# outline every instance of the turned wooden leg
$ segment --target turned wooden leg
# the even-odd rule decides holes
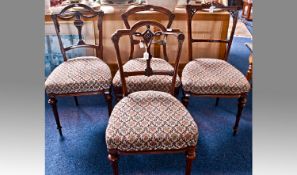
[[[251,20],[251,10],[252,6],[253,5],[249,4],[248,3],[247,13],[246,17],[247,15],[247,20]]]
[[[219,104],[220,98],[216,98],[216,101],[215,106],[218,106]]]
[[[78,103],[78,99],[75,95],[74,98],[76,107],[77,106],[80,105]]]
[[[110,161],[112,166],[113,172],[114,175],[118,175],[119,174],[118,167],[118,159],[119,157],[117,153],[109,153],[108,156],[109,161]]]
[[[253,54],[250,54],[249,59],[249,65],[248,70],[246,76],[247,80],[250,82],[251,88],[252,90],[252,84],[253,70]]]
[[[60,135],[62,136],[62,128],[60,123],[59,116],[57,108],[57,101],[55,97],[51,97],[48,101],[49,104],[51,105],[52,109],[55,119],[57,127],[58,130]]]
[[[112,96],[110,92],[110,88],[108,91],[107,89],[104,93],[105,100],[108,106],[108,113],[110,117],[112,110]]]
[[[191,174],[192,162],[196,157],[195,148],[189,148],[186,153],[186,170],[185,175],[189,175]]]
[[[186,92],[184,92],[182,99],[182,101],[183,105],[187,108],[188,107],[190,94]]]
[[[243,94],[238,100],[238,109],[236,117],[236,119],[233,129],[233,136],[235,136],[236,135],[238,131],[238,127],[240,120],[243,109],[247,101],[247,94]]]

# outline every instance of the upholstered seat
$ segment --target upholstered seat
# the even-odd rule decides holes
[[[142,76],[133,76],[126,78],[127,87],[129,93],[138,91],[151,90],[167,92],[171,91],[170,90],[171,85],[172,81],[172,76],[162,75],[155,75],[148,77],[144,75],[140,75]],[[137,58],[135,59],[130,60],[122,67],[124,67],[124,71],[128,72],[131,71],[141,71],[145,70],[146,66],[147,66],[146,61],[144,58]],[[158,70],[168,70],[166,71],[174,70],[173,66],[163,59],[157,58],[152,58],[151,62],[151,66],[153,70],[157,71]],[[113,85],[116,87],[121,87],[120,73],[118,71],[115,76],[113,80]],[[181,83],[180,80],[179,76],[177,76],[176,85],[176,87],[179,87]]]
[[[192,61],[187,64],[184,69],[182,75],[182,85],[184,90],[188,92],[200,95],[214,95],[212,94],[221,95],[227,95],[231,94],[234,95],[239,94],[246,93],[250,90],[250,85],[248,81],[242,73],[226,61],[218,59],[204,58],[200,58]]]
[[[93,56],[87,56],[83,57],[78,57],[73,59],[69,59],[69,60],[61,64],[50,74],[45,83],[45,89],[48,94],[55,94],[57,95],[62,94],[90,92],[96,92],[111,88],[110,87],[111,83],[111,73],[108,65],[98,58]]]
[[[110,118],[106,132],[106,142],[109,150],[115,149],[119,151],[129,152],[138,151],[150,151],[175,150],[190,147],[196,147],[198,136],[198,129],[196,123],[181,102],[168,93],[157,91],[140,91],[132,93],[126,97],[125,97],[115,106]]]

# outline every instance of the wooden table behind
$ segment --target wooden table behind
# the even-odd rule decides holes
[[[221,12],[212,14],[206,13],[200,13],[194,16],[193,25],[193,38],[207,38],[226,39],[228,32],[229,20],[230,18],[228,13]],[[111,35],[118,29],[125,28],[120,16],[127,8],[123,8],[103,7],[102,9],[105,13],[103,24],[103,36],[104,56],[103,60],[107,62],[111,68],[113,73],[117,70],[115,49],[111,40]],[[194,57],[211,57],[222,58],[225,52],[225,44],[209,43],[200,43],[198,44],[194,44],[193,49],[194,53],[193,54]],[[181,63],[180,70],[189,61],[188,57],[187,38],[187,18],[185,9],[177,8],[175,11],[176,16],[171,28],[179,28],[186,36],[181,57]],[[165,16],[154,12],[150,12],[146,13],[140,13],[130,18],[131,23],[136,22],[141,19],[154,20],[161,22],[165,24],[167,20]],[[94,30],[96,26],[96,20],[91,20],[85,29],[85,38],[90,41],[98,40],[98,34],[97,30]],[[53,24],[49,15],[45,15],[45,35],[55,34]],[[169,39],[168,42],[168,54],[171,64],[174,59],[176,48],[175,40]],[[129,39],[124,37],[121,41],[121,48],[122,54],[128,57],[130,49]],[[135,46],[135,57],[142,57],[143,51],[137,46]],[[162,50],[157,46],[154,50],[155,57],[159,57],[162,56]],[[96,32],[96,38],[90,37],[89,38],[90,32]],[[71,28],[62,34],[69,34],[74,31]],[[66,21],[66,25],[68,25]]]

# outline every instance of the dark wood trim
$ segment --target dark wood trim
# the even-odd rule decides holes
[[[57,99],[54,97],[50,97],[48,101],[48,102],[52,107],[52,109],[54,116],[58,131],[59,131],[60,136],[62,136],[62,126],[61,126],[58,112],[57,107]]]
[[[118,30],[113,34],[112,39],[116,51],[118,67],[122,84],[121,90],[119,87],[115,88],[117,100],[128,95],[128,92],[126,82],[126,77],[140,75],[150,76],[155,75],[172,75],[172,82],[170,92],[175,97],[178,88],[175,87],[176,82],[176,78],[178,73],[179,64],[183,41],[184,41],[185,37],[179,30],[168,31],[167,28],[160,23],[155,21],[139,21],[130,28],[130,26],[125,26],[130,29],[122,30]],[[145,70],[141,71],[129,72],[125,72],[123,66],[123,62],[120,51],[119,41],[121,37],[126,36],[133,38],[133,42],[135,41],[134,38],[135,37],[141,38],[141,42],[148,47],[149,49],[155,37],[166,36],[169,35],[175,36],[178,42],[177,54],[174,65],[174,71],[158,71],[153,71],[150,64],[151,64],[152,55],[148,49],[148,55],[147,64]],[[110,160],[113,170],[114,175],[119,175],[118,163],[119,155],[140,154],[160,154],[169,153],[186,152],[186,175],[190,175],[191,171],[192,162],[195,158],[195,147],[190,147],[182,149],[178,150],[158,150],[150,151],[152,150],[136,151],[131,151],[129,152],[117,150],[108,150],[108,159]],[[147,27],[146,31],[142,32],[137,32],[138,29],[145,26]],[[163,44],[162,40],[160,40],[155,44]],[[153,25],[154,30],[150,29]],[[122,89],[122,95],[119,94]]]
[[[157,150],[151,151],[153,150],[135,151],[121,151],[114,149],[108,149],[108,158],[112,165],[114,175],[119,175],[118,164],[119,156],[122,155],[126,155],[145,154],[165,154],[180,153],[185,152],[186,158],[186,168],[185,173],[186,175],[190,175],[191,174],[192,162],[196,157],[196,147],[189,147],[185,148],[176,150]]]
[[[227,44],[226,51],[224,55],[223,60],[227,61],[232,43],[238,19],[238,10],[241,8],[238,6],[225,6],[222,4],[215,2],[210,2],[205,4],[197,5],[187,5],[186,8],[187,13],[188,37],[188,47],[189,51],[188,56],[190,61],[193,60],[193,43],[196,42],[201,42],[220,43],[225,43]],[[214,7],[220,9],[220,11],[225,11],[229,12],[233,19],[233,22],[231,31],[230,38],[226,40],[218,39],[193,39],[192,32],[192,21],[193,17],[196,13],[203,12],[205,13],[204,9],[208,9],[212,6],[216,6]]]
[[[253,56],[254,55],[250,54],[249,59],[249,65],[248,70],[246,74],[246,77],[248,81],[252,81],[253,71]]]
[[[103,59],[103,46],[102,35],[103,37],[102,28],[102,24],[104,13],[103,11],[96,11],[94,10],[90,7],[86,5],[75,3],[77,4],[73,4],[69,5],[62,9],[60,13],[56,14],[51,14],[51,18],[54,24],[55,30],[57,35],[60,48],[64,61],[67,61],[67,57],[66,52],[73,49],[82,48],[90,48],[95,49],[97,57]],[[76,44],[71,46],[65,47],[64,48],[60,34],[60,26],[59,21],[73,21],[73,23],[77,30],[79,38],[79,42]],[[99,44],[87,44],[82,38],[82,28],[84,24],[85,19],[94,19],[97,18],[97,28],[99,32]],[[74,7],[80,7],[84,9],[81,11],[69,11]]]
[[[252,11],[253,3],[253,2],[250,3],[245,0],[243,0],[242,16],[242,18],[243,16],[246,20],[251,21],[253,20],[251,12]],[[247,6],[247,10],[246,8]]]
[[[222,98],[238,98],[243,94],[230,94],[232,95],[228,94],[197,94],[189,92],[184,92],[187,93],[188,93],[194,96],[207,97]]]
[[[250,51],[251,52],[249,58],[249,65],[248,70],[246,74],[246,79],[247,77],[248,81],[252,81],[253,71],[253,64],[254,60],[253,62],[254,57],[253,59],[254,54],[253,51],[253,47],[252,43],[247,43],[245,44]]]
[[[146,76],[150,76],[158,74],[163,74],[172,75],[172,71],[168,72],[164,71],[162,73],[160,72],[153,71],[150,64],[152,58],[152,54],[151,54],[149,49],[148,50],[148,53],[149,57],[147,61],[147,66],[145,70],[144,71],[130,72],[128,73],[124,71],[123,66],[123,62],[121,56],[119,44],[119,41],[121,37],[126,36],[132,37],[137,36],[143,43],[148,49],[150,47],[155,37],[166,36],[171,35],[176,37],[178,42],[177,55],[175,63],[171,89],[170,93],[173,95],[175,94],[175,86],[179,63],[182,46],[185,37],[184,36],[179,30],[175,29],[175,30],[171,32],[167,31],[167,28],[162,25],[162,24],[155,21],[139,21],[130,29],[124,29],[118,30],[113,34],[112,39],[113,42],[116,50],[118,66],[122,83],[123,96],[127,96],[128,92],[125,78],[132,75],[140,75],[142,74]],[[148,27],[145,31],[141,33],[136,31],[140,28],[144,26]],[[151,30],[151,29],[152,26],[159,29],[160,30],[155,32]]]
[[[186,169],[185,173],[186,175],[190,175],[191,173],[192,166],[192,162],[196,157],[196,153],[195,148],[189,148],[186,152]]]
[[[136,13],[141,12],[149,11],[153,11],[166,15],[168,18],[168,22],[166,28],[170,28],[172,24],[175,17],[175,14],[173,13],[169,10],[165,8],[157,6],[149,5],[142,5],[144,6],[139,6],[129,9],[124,13],[121,16],[122,19],[126,27],[126,29],[130,29],[134,26],[133,25],[131,26],[129,22],[129,17],[136,14]],[[132,59],[133,59],[134,53],[134,46],[140,43],[139,42],[139,41],[134,39],[134,37],[132,36],[130,36],[130,53],[129,60]],[[162,43],[163,49],[164,58],[167,62],[168,60],[167,51],[166,47],[166,43]],[[160,45],[157,45],[153,48],[156,56],[157,57],[161,56],[160,55]]]
[[[73,49],[82,48],[90,48],[95,49],[96,53],[96,57],[103,59],[102,24],[104,14],[103,11],[95,11],[90,7],[83,4],[79,4],[71,4],[62,9],[60,13],[51,15],[51,18],[54,24],[54,25],[60,48],[64,61],[68,60],[66,52]],[[56,97],[74,96],[75,103],[78,107],[78,101],[77,97],[87,95],[104,95],[106,102],[108,105],[108,112],[110,116],[112,109],[112,104],[111,87],[102,91],[90,92],[79,92],[75,93],[57,94],[48,94],[49,98],[49,103],[52,107],[57,127],[61,136],[62,136],[62,131],[57,108],[57,102]],[[60,26],[59,22],[60,20],[72,21],[77,29],[78,34],[79,38],[79,42],[75,45],[69,46],[64,48],[60,34]],[[92,19],[97,18],[97,28],[99,31],[99,44],[87,44],[82,38],[82,28],[86,19],[90,20],[90,19],[94,20]],[[69,11],[74,7],[80,7],[84,9],[81,11]],[[95,32],[94,35],[95,37]]]
[[[51,97],[59,97],[74,96],[78,96],[76,97],[80,96],[93,95],[95,95],[104,94],[106,90],[107,91],[110,89],[107,89],[99,91],[85,92],[70,93],[62,94],[57,94],[49,93],[48,96]]]
[[[114,77],[116,73],[119,69],[118,70],[118,65],[115,63],[111,64],[108,64],[108,66],[109,66],[113,77]],[[178,69],[178,75],[181,76],[183,68],[185,67],[187,63],[180,63]],[[173,66],[174,66],[174,64],[170,64]]]
[[[192,46],[194,42],[209,42],[226,43],[227,47],[223,60],[227,61],[232,43],[237,23],[238,19],[238,10],[241,8],[238,6],[225,6],[222,4],[215,2],[210,2],[212,3],[208,3],[200,5],[187,5],[186,9],[188,18],[187,17],[188,29],[188,33],[189,61],[193,60]],[[209,9],[211,6],[215,6],[215,8],[219,8],[221,12],[222,11],[228,11],[232,17],[233,19],[232,30],[231,28],[230,38],[226,40],[218,39],[193,39],[192,36],[192,21],[193,17],[197,12],[202,11],[204,10],[202,9]],[[183,91],[182,103],[187,107],[189,103],[189,100],[190,96],[198,96],[211,97],[216,98],[216,106],[217,106],[219,102],[219,98],[239,98],[238,107],[238,111],[236,117],[236,121],[233,128],[233,135],[237,135],[238,127],[242,111],[244,106],[246,102],[246,99],[247,93],[239,94],[196,94],[191,92],[187,92]]]
[[[238,131],[238,127],[242,112],[243,109],[247,101],[247,94],[248,92],[240,94],[197,94],[190,92],[185,92],[184,90],[182,98],[182,102],[186,108],[187,107],[188,107],[190,95],[191,96],[207,97],[216,98],[216,106],[218,106],[219,98],[239,98],[238,107],[238,111],[236,116],[236,120],[235,124],[233,128],[233,133],[234,137],[236,135]]]
[[[105,100],[108,106],[108,116],[110,116],[113,108],[112,103],[111,86],[109,89],[101,90],[103,91],[87,92],[70,93],[64,94],[48,94],[49,98],[49,99],[48,103],[51,105],[55,119],[57,127],[58,130],[60,135],[62,136],[62,128],[60,122],[59,116],[57,108],[57,97],[64,97],[73,96],[75,101],[76,106],[78,106],[78,101],[77,97],[81,96],[94,95],[104,95]]]
[[[196,149],[196,147],[188,147],[186,148],[170,150],[150,150],[134,151],[122,151],[114,149],[108,149],[108,153],[116,154],[127,155],[144,154],[166,154],[179,153],[187,151],[190,149]]]
[[[168,18],[168,22],[166,26],[166,28],[170,28],[172,24],[175,17],[175,14],[173,13],[169,10],[163,7],[150,5],[144,5],[142,6],[133,7],[133,8],[127,10],[126,12],[121,15],[122,20],[123,20],[125,25],[128,30],[129,28],[130,30],[131,26],[128,19],[132,15],[134,15],[139,12],[149,11],[153,11],[161,13],[167,16]]]
[[[233,127],[233,136],[235,136],[237,134],[238,130],[239,123],[241,118],[241,116],[243,109],[246,104],[247,100],[247,93],[243,93],[245,94],[242,94],[238,100],[238,110],[236,115],[236,119],[235,123]]]
[[[111,88],[109,89],[104,91],[104,94],[105,100],[108,106],[108,111],[109,117],[111,115],[112,111],[112,101]]]
[[[74,98],[76,106],[80,105],[79,104],[78,101],[78,97],[76,96],[74,96]]]

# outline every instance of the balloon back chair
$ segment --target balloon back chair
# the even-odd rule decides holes
[[[188,40],[189,56],[190,62],[185,67],[182,73],[182,86],[184,94],[182,100],[183,104],[187,107],[190,95],[198,96],[217,97],[216,104],[218,106],[219,98],[223,97],[228,98],[239,98],[238,107],[235,124],[233,128],[233,135],[236,135],[242,111],[246,103],[247,94],[250,89],[250,85],[246,77],[238,70],[233,66],[227,62],[235,31],[238,18],[238,13],[239,7],[235,6],[231,6],[227,7],[218,3],[214,2],[200,5],[187,5],[186,9],[188,18]],[[215,10],[229,12],[229,13],[233,19],[232,26],[229,38],[225,39],[201,39],[193,38],[192,27],[192,20],[194,15],[203,11],[204,14],[206,10]],[[193,43],[197,43],[199,42],[205,42],[226,44],[226,49],[224,58],[193,58]]]
[[[128,92],[134,92],[144,90],[153,90],[166,92],[170,92],[171,77],[166,75],[154,75],[149,77],[143,76],[137,76],[131,77],[126,81],[127,87]],[[143,5],[145,6],[134,7],[128,10],[120,16],[124,22],[126,29],[131,29],[133,26],[129,20],[134,16],[142,12],[153,12],[161,15],[166,16],[167,21],[166,28],[170,28],[173,22],[175,15],[169,10],[165,8],[157,6],[149,5]],[[128,61],[124,66],[128,70],[135,71],[141,67],[135,65],[140,65],[145,66],[145,62],[143,58],[134,58],[134,53],[135,45],[139,45],[143,50],[145,47],[140,40],[136,40],[133,35],[130,35],[130,51]],[[162,45],[162,49],[164,57],[164,59],[156,58],[152,58],[151,63],[153,67],[157,67],[165,71],[170,71],[174,69],[172,65],[168,63],[168,58],[166,50],[166,41],[161,43],[151,43],[156,44]],[[113,84],[116,96],[118,102],[122,97],[122,92],[121,94],[122,87],[119,70],[115,75],[113,80]],[[177,75],[175,94],[177,94],[181,83],[179,76]],[[137,17],[138,20],[141,17]]]
[[[112,39],[115,47],[122,86],[123,97],[115,106],[110,117],[106,132],[106,140],[108,152],[108,158],[111,162],[114,175],[118,175],[118,163],[119,155],[130,154],[156,154],[186,152],[186,175],[190,175],[192,161],[195,157],[195,150],[198,139],[198,127],[190,114],[180,101],[174,97],[176,79],[182,46],[184,39],[184,35],[178,30],[169,30],[160,23],[153,21],[139,21],[130,29],[124,29],[118,30],[113,34]],[[152,64],[153,58],[149,48],[143,61],[143,64],[136,64],[137,69],[133,70],[125,68],[121,54],[119,42],[123,36],[137,37],[148,49],[153,42],[163,43],[167,36],[171,37],[175,36],[178,41],[177,56],[175,60],[174,69],[165,70]],[[131,77],[140,75],[149,77],[156,75],[163,75],[170,76],[171,82],[169,93],[165,92],[148,90],[144,91],[130,92],[128,90],[127,80]],[[137,31],[142,27],[146,27],[146,31],[142,32]],[[151,30],[154,26],[154,31]]]
[[[110,93],[111,81],[111,72],[107,64],[102,61],[103,50],[102,39],[102,22],[104,14],[102,11],[95,11],[91,8],[83,4],[72,4],[62,9],[59,14],[52,14],[51,17],[54,23],[55,29],[60,47],[61,52],[63,56],[64,62],[54,69],[45,82],[45,90],[49,97],[49,103],[52,107],[58,131],[62,136],[62,131],[57,106],[57,101],[56,97],[70,96],[74,96],[76,105],[78,105],[78,101],[77,96],[103,94],[108,105],[109,115],[112,110],[112,97]],[[65,47],[64,46],[61,38],[60,29],[60,25],[61,21],[73,21],[78,33],[79,40],[77,44]],[[82,31],[85,19],[94,19],[98,17],[98,22],[97,27],[99,31],[99,44],[88,44],[83,40]],[[96,50],[96,56],[84,56],[68,59],[66,52],[78,48],[90,48]],[[80,11],[72,11],[76,8],[80,8]]]

